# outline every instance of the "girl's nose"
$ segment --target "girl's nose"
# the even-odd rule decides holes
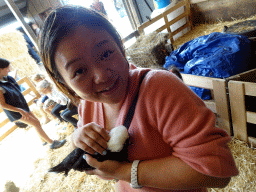
[[[103,83],[107,81],[109,77],[110,72],[108,71],[110,70],[100,68],[96,68],[95,70],[94,68],[94,83],[97,84]]]

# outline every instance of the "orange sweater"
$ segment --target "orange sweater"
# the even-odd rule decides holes
[[[212,111],[207,108],[202,100],[195,94],[180,80],[170,72],[164,71],[157,71],[155,70],[148,73],[141,85],[137,105],[129,131],[131,145],[128,148],[128,161],[138,160],[146,160],[166,157],[172,155],[178,157],[197,171],[207,175],[218,177],[228,177],[237,175],[238,173],[234,160],[227,144],[231,139],[225,131],[215,127],[215,116]],[[86,101],[81,101],[79,108],[79,119],[78,126],[82,126],[88,123],[95,122],[104,128],[104,116],[102,103],[94,103]],[[127,96],[120,111],[116,126],[122,125],[130,105],[138,87],[139,80],[142,74],[149,69],[132,69],[130,72],[129,87]],[[162,192],[171,190],[163,190],[146,187],[136,190],[131,188],[128,182],[118,181],[117,188],[121,191],[133,192],[143,191]],[[190,191],[204,191],[207,189],[200,189],[198,190],[187,190]]]

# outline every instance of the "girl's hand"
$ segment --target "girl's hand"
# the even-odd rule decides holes
[[[72,139],[75,146],[91,154],[99,153],[103,155],[105,155],[107,147],[107,143],[110,138],[106,130],[95,123],[91,123],[87,124],[82,127],[77,128],[72,135]]]
[[[86,154],[84,157],[87,163],[91,166],[95,168],[94,170],[86,171],[85,170],[86,174],[91,175],[96,175],[102,179],[107,180],[117,179],[120,180],[125,180],[128,182],[130,182],[130,172],[132,164],[131,163],[127,163],[121,162],[123,163],[116,161],[108,160],[101,162],[98,161],[90,155]]]

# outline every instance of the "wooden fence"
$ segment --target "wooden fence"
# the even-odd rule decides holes
[[[164,12],[155,17],[139,26],[137,30],[133,32],[129,35],[127,37],[123,38],[123,42],[127,42],[128,41],[134,37],[138,37],[138,36],[143,34],[144,33],[144,29],[153,24],[160,21],[160,20],[164,19],[164,22],[162,26],[157,29],[155,29],[155,32],[160,32],[166,29],[167,29],[171,43],[174,41],[173,36],[177,34],[183,30],[187,28],[190,28],[191,31],[192,27],[191,15],[190,6],[190,1],[188,0],[183,0],[175,5]],[[169,21],[168,19],[168,15],[180,8],[183,7],[184,7],[184,13],[181,14],[175,18]],[[186,18],[187,21],[185,25],[181,26],[174,31],[171,30],[171,26],[182,19],[185,18]]]

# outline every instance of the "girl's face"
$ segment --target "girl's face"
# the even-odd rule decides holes
[[[4,68],[0,68],[0,77],[3,78],[3,77],[8,75],[8,74],[11,70],[11,65],[7,66],[9,67]]]
[[[76,31],[65,38],[60,42],[56,50],[54,58],[58,70],[65,81],[67,86],[76,92],[75,93],[83,99],[95,102],[99,102],[111,104],[117,104],[123,101],[127,92],[129,72],[129,68],[128,63],[125,58],[120,49],[112,37],[108,32],[101,30],[94,30],[81,26]]]
[[[45,89],[41,89],[40,92],[45,95],[46,95],[51,93],[51,88],[43,88]]]

